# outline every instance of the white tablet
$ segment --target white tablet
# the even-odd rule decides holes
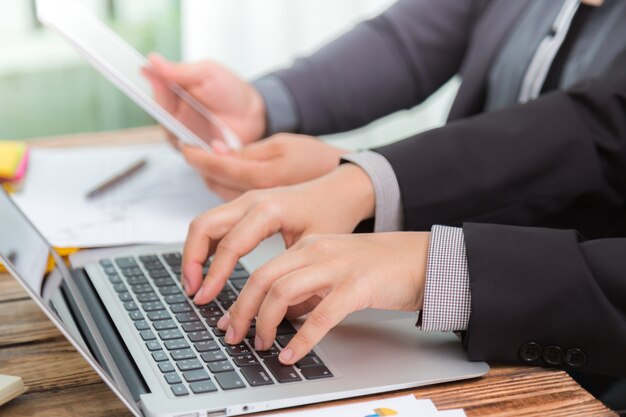
[[[178,85],[170,83],[169,88],[194,111],[210,123],[211,128],[204,131],[194,131],[191,127],[184,124],[155,101],[150,83],[142,74],[142,70],[150,66],[148,60],[75,0],[37,0],[37,15],[42,24],[58,33],[89,61],[89,63],[137,104],[184,143],[200,147],[210,152],[212,148],[207,144],[213,139],[222,139],[229,146],[234,149],[241,147],[241,142],[230,128]]]

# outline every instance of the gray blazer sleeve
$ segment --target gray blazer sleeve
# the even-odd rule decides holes
[[[472,25],[479,8],[479,1],[457,0],[400,0],[378,17],[359,24],[352,30],[309,57],[296,60],[292,67],[274,74],[282,79],[294,98],[299,118],[298,132],[314,135],[334,133],[354,129],[400,109],[406,109],[420,103],[457,72],[463,59]]]

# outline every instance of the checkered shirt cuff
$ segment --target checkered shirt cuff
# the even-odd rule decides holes
[[[374,232],[394,232],[402,230],[403,220],[403,213],[402,209],[400,188],[393,168],[386,158],[380,154],[372,151],[364,151],[343,156],[343,160],[353,163],[363,169],[369,177],[374,189],[375,195],[375,217]]]
[[[433,226],[430,243],[425,286],[424,305],[420,318],[421,326],[421,331],[428,332],[440,331],[444,332],[455,331],[463,331],[467,329],[471,310],[471,296],[469,284],[469,276],[463,230],[459,228],[440,226]]]

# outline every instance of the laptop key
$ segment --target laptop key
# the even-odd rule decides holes
[[[175,281],[167,275],[167,277],[161,277],[153,280],[153,283],[158,287],[162,287],[175,285]]]
[[[169,373],[175,371],[175,369],[172,363],[170,361],[164,362],[166,361],[158,363],[158,366],[161,372],[164,373]]]
[[[113,264],[111,260],[109,259],[104,259],[99,261],[100,265],[104,268],[113,266]]]
[[[123,282],[121,278],[118,274],[113,274],[115,275],[109,275],[108,278],[110,283],[113,284],[118,284]]]
[[[187,349],[190,347],[188,343],[184,339],[180,338],[182,339],[177,339],[165,341],[164,343],[168,351],[169,350]]]
[[[259,362],[254,355],[250,354],[246,355],[238,355],[233,357],[233,361],[238,367],[242,367],[255,365],[259,364]]]
[[[134,324],[136,328],[138,331],[142,331],[150,329],[150,327],[147,321],[143,320],[138,320],[140,321],[135,321]]]
[[[137,285],[131,285],[131,291],[136,294],[146,293],[150,292],[154,292],[151,285],[149,284],[139,284]]]
[[[188,360],[183,360],[176,362],[176,364],[179,370],[183,372],[199,369],[202,369],[203,367],[202,363],[197,359],[190,359]]]
[[[181,265],[182,259],[182,257],[180,253],[166,253],[168,254],[163,254],[163,257],[168,265],[172,266],[173,265]]]
[[[195,342],[208,341],[212,341],[213,339],[209,333],[205,330],[201,331],[190,332],[187,334],[190,340],[195,343]]]
[[[256,365],[254,366],[245,367],[241,369],[241,373],[251,386],[256,386],[269,385],[274,384],[268,373],[261,365]]]
[[[180,349],[171,351],[170,354],[175,361],[197,358],[195,354],[191,349],[187,348],[185,349]]]
[[[222,389],[226,390],[230,390],[234,389],[243,388],[245,387],[245,383],[243,381],[236,372],[232,371],[230,372],[219,373],[215,375],[215,378]]]
[[[231,371],[235,370],[231,363],[227,360],[224,361],[212,362],[208,362],[207,366],[212,373],[218,373]]]
[[[217,299],[220,301],[233,301],[237,299],[237,295],[234,291],[230,290],[223,290],[222,292],[218,294]]]
[[[146,347],[147,347],[149,351],[156,351],[161,349],[161,347],[159,343],[155,340],[151,340],[153,341],[149,341],[146,343]]]
[[[134,276],[127,278],[128,285],[134,285],[147,284],[148,282],[146,278],[142,276]]]
[[[219,329],[219,328],[216,327],[212,329],[212,332],[216,335],[214,336],[220,337],[224,337],[226,332]]]
[[[151,278],[155,279],[170,278],[170,274],[163,268],[159,268],[161,269],[153,269],[148,272],[148,274]]]
[[[127,268],[136,267],[137,263],[134,258],[130,257],[123,257],[121,258],[117,258],[115,261],[119,268],[123,268],[121,269]]]
[[[132,301],[133,300],[132,296],[129,292],[125,291],[126,292],[120,292],[118,295],[121,301],[124,302]]]
[[[221,317],[224,314],[220,308],[216,305],[212,306],[203,306],[199,308],[200,312],[201,315],[206,318],[211,317],[217,316]]]
[[[148,302],[141,305],[142,309],[146,312],[158,311],[166,309],[165,308],[165,306],[159,301],[155,301],[151,302]]]
[[[295,335],[296,334],[281,334],[276,336],[276,340],[280,346],[284,348],[292,339]]]
[[[172,385],[173,384],[178,384],[182,383],[182,381],[178,374],[174,372],[169,372],[171,373],[164,374],[164,376],[168,384]]]
[[[122,268],[122,273],[125,277],[144,276],[143,272],[142,271],[139,267],[132,267],[128,268]]]
[[[189,393],[187,389],[184,385],[181,384],[171,385],[171,389],[174,395],[178,397],[188,395]]]
[[[187,301],[187,298],[181,293],[178,294],[168,295],[164,297],[165,300],[167,304],[175,304],[182,303]]]
[[[221,317],[219,316],[214,316],[210,317],[204,318],[208,326],[213,328],[217,327],[217,323],[218,323]]]
[[[214,351],[219,350],[219,346],[215,341],[211,340],[206,340],[208,341],[200,341],[194,344],[194,346],[198,352],[202,353],[205,352]]]
[[[323,365],[318,366],[310,366],[301,368],[301,372],[305,379],[310,380],[320,379],[333,377],[333,374],[329,371],[327,367]]]
[[[241,291],[245,285],[247,281],[247,278],[242,278],[240,279],[233,279],[231,282],[233,286],[237,291]]]
[[[180,294],[180,289],[175,285],[171,285],[169,286],[159,287],[158,289],[159,293],[163,296],[178,294]]]
[[[236,270],[238,269],[234,270],[230,277],[231,280],[246,278],[246,279],[249,278],[249,275],[247,271],[243,270]]]
[[[200,322],[199,321],[195,321],[195,322],[186,323],[182,324],[183,329],[188,333],[196,332],[205,331],[206,327]]]
[[[280,351],[274,344],[271,348],[265,351],[256,351],[257,354],[262,358],[266,358],[280,355]]]
[[[156,338],[155,334],[150,330],[143,330],[145,331],[141,331],[140,334],[142,338],[142,340],[147,341],[155,340]]]
[[[279,362],[278,357],[269,357],[264,359],[264,363],[279,383],[283,383],[301,381],[301,378],[298,374],[293,366],[284,365]]]
[[[143,320],[144,318],[143,314],[140,311],[136,310],[129,312],[129,314],[130,318],[134,321]]]
[[[176,329],[177,327],[176,323],[173,320],[169,319],[170,320],[165,320],[155,321],[153,324],[156,330],[159,331],[163,330]]]
[[[213,350],[215,351],[204,352],[206,353],[201,353],[201,357],[202,359],[205,363],[221,361],[227,360],[227,358],[225,354],[220,350]]]
[[[176,314],[180,313],[193,311],[192,306],[191,308],[190,304],[185,302],[185,303],[176,304],[170,305],[172,312]]]
[[[157,294],[153,291],[151,292],[139,294],[137,296],[137,300],[141,303],[145,303],[159,301],[159,298]]]
[[[145,264],[148,263],[157,262],[161,263],[156,255],[143,255],[138,257],[141,262]]]
[[[277,328],[276,332],[278,335],[289,334],[295,334],[296,330],[287,320],[283,320],[279,325]]]
[[[164,310],[158,310],[160,311],[156,311],[148,312],[147,315],[148,319],[152,321],[167,320],[172,318],[168,312]]]
[[[127,292],[127,288],[126,287],[123,283],[118,283],[120,284],[114,284],[113,286],[114,290],[118,293],[122,293]]]
[[[183,377],[188,383],[205,380],[209,380],[210,379],[209,375],[205,370],[201,369],[198,370],[190,371],[183,373]]]
[[[158,332],[159,338],[164,341],[176,339],[183,338],[183,335],[181,331],[177,329],[172,329],[174,330],[166,330]]]
[[[158,362],[164,361],[168,360],[168,357],[166,353],[162,350],[158,351],[152,352],[152,356],[155,361]]]
[[[193,393],[198,394],[213,392],[217,391],[217,388],[213,382],[209,380],[195,382],[188,385]]]
[[[194,312],[184,312],[186,313],[181,313],[176,315],[177,322],[184,323],[198,321],[199,321],[199,319],[198,315]]]
[[[233,305],[235,301],[233,300],[230,300],[226,301],[222,301],[220,302],[224,310],[228,310]]]
[[[300,368],[312,366],[317,366],[324,365],[320,358],[317,355],[313,354],[312,355],[306,356],[296,363],[296,367]]]
[[[233,356],[249,354],[251,353],[251,350],[244,344],[242,343],[238,345],[228,345],[225,347],[229,355]]]
[[[124,307],[127,311],[131,311],[138,310],[138,307],[134,301],[129,301],[124,303]]]

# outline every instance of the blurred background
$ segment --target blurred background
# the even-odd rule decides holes
[[[391,4],[394,0],[318,0],[314,2],[302,0],[80,0],[131,44],[143,53],[158,51],[172,60],[194,61],[208,59],[220,61],[248,80],[288,64],[296,57],[311,53],[361,20],[376,15]],[[150,125],[155,122],[102,77],[56,35],[41,27],[35,18],[35,0],[3,1],[3,12],[0,16],[0,139],[22,139],[82,132],[112,130]],[[340,146],[352,148],[380,145],[443,124],[459,81],[453,79],[425,104],[409,111],[400,112],[357,131],[328,138]]]

